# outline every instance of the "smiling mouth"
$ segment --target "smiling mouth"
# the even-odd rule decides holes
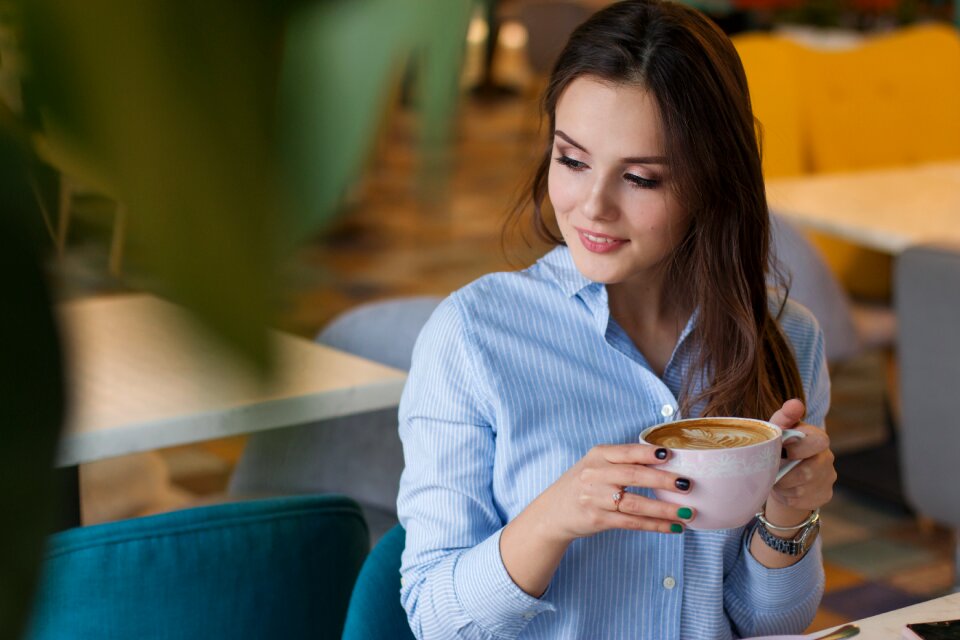
[[[583,234],[586,238],[593,242],[600,243],[606,243],[623,242],[613,238],[600,236],[596,236],[584,231]]]
[[[617,238],[605,235],[599,235],[577,228],[577,232],[584,247],[589,251],[593,253],[604,253],[615,250],[630,241]]]

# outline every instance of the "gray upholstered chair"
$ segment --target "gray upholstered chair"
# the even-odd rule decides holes
[[[778,214],[772,214],[772,253],[781,272],[786,276],[790,289],[790,297],[807,307],[817,319],[823,330],[828,362],[832,363],[841,362],[857,355],[864,348],[854,320],[853,305],[823,258],[809,240],[791,223]]]
[[[774,212],[771,216],[772,224],[773,255],[779,260],[781,268],[789,276],[791,297],[807,307],[818,320],[824,332],[828,362],[839,363],[854,357],[866,350],[892,347],[895,341],[896,317],[892,309],[882,306],[855,302],[851,300],[817,249],[794,225]]]
[[[960,498],[956,495],[960,482],[960,414],[956,400],[960,395],[960,246],[919,246],[905,250],[897,260],[895,270],[895,306],[898,317],[899,384],[901,401],[900,460],[905,492],[911,505],[920,513],[955,529],[960,529]],[[955,590],[960,591],[960,545],[956,557]]]
[[[374,543],[397,522],[396,501],[400,475],[404,465],[401,445],[397,431],[397,409],[388,409],[311,424],[263,432],[251,436],[231,479],[229,492],[236,495],[265,495],[307,493],[340,493],[352,497],[361,504]],[[422,327],[440,301],[437,297],[412,297],[364,304],[345,313],[333,320],[317,337],[318,342],[400,369],[409,370],[414,343]]]

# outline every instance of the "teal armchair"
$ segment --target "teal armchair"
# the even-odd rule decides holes
[[[350,602],[342,640],[371,640],[375,639],[404,640],[415,640],[407,619],[406,613],[400,602],[400,577],[401,557],[405,544],[405,531],[398,523],[381,538],[365,561],[355,585]]]
[[[352,587],[369,548],[369,533],[358,504],[348,497],[333,495],[312,495],[222,504],[62,531],[51,537],[27,640],[65,640],[76,638],[159,640],[296,638],[340,638]]]

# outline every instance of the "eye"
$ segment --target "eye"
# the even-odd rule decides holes
[[[557,163],[566,167],[574,171],[580,171],[587,168],[587,165],[584,163],[573,159],[567,156],[560,156],[555,159]]]
[[[633,174],[624,174],[624,179],[630,183],[634,188],[652,189],[656,188],[660,185],[660,181],[646,178]]]

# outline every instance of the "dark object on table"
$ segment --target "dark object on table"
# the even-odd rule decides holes
[[[903,635],[905,639],[916,640],[956,640],[960,639],[960,620],[944,621],[907,624]]]

